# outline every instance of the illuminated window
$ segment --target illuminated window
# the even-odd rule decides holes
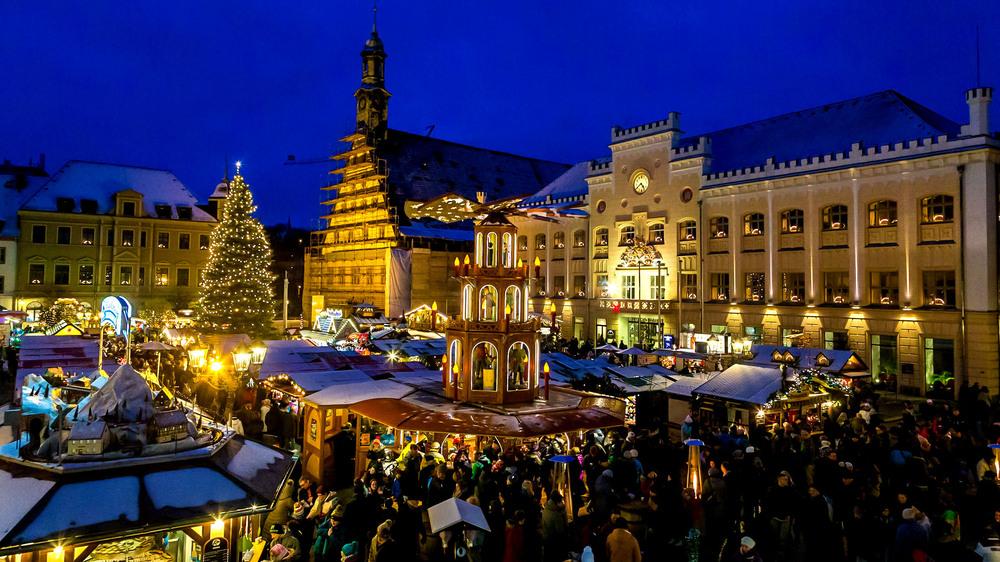
[[[838,205],[826,206],[822,211],[822,227],[824,231],[842,230],[847,228],[848,224],[848,208],[844,205]]]
[[[145,274],[146,268],[144,267],[139,267],[138,272],[138,285],[140,286],[144,286],[145,284]]]
[[[956,278],[954,270],[947,270],[943,271],[923,271],[923,281],[924,301],[926,306],[954,307],[956,303]]]
[[[782,302],[789,303],[803,303],[805,298],[805,274],[800,272],[793,273],[782,273]]]
[[[106,265],[104,275],[104,285],[108,286],[112,285],[113,270],[113,266],[109,265]]]
[[[132,275],[133,271],[131,266],[121,266],[119,273],[119,285],[132,285]]]
[[[512,241],[512,235],[509,233],[504,233],[502,239],[501,258],[503,267],[514,267],[515,263],[514,258],[514,251]]]
[[[664,242],[665,238],[665,225],[662,223],[654,223],[649,226],[649,230],[647,239],[649,244],[658,244]]]
[[[565,276],[561,275],[558,275],[553,277],[553,288],[554,294],[561,296],[565,294]]]
[[[554,247],[558,249],[564,248],[565,244],[564,242],[565,234],[559,230],[558,232],[554,233]]]
[[[126,246],[131,247],[134,243],[134,231],[130,230],[123,230],[121,240],[122,246]]]
[[[682,299],[692,301],[697,300],[698,296],[698,278],[697,274],[685,273],[680,274],[680,295]],[[665,282],[665,277],[661,277],[661,283]],[[654,282],[657,277],[654,276]]]
[[[496,322],[498,317],[497,304],[499,301],[497,289],[490,285],[484,287],[480,290],[479,311],[479,318],[481,321]]]
[[[824,295],[824,302],[827,304],[833,304],[844,305],[849,304],[849,273],[846,271],[828,271],[823,273]]]
[[[496,381],[498,373],[497,365],[498,363],[498,355],[496,347],[492,343],[484,342],[480,342],[473,348],[472,355],[472,390],[495,391],[497,387]]]
[[[465,320],[473,320],[473,289],[472,285],[466,285],[463,290],[463,300],[462,313]]]
[[[899,277],[897,271],[872,271],[870,274],[870,303],[873,305],[897,306],[899,301]]]
[[[528,251],[528,240],[527,236],[518,236],[518,242],[517,246],[519,251]]]
[[[82,245],[93,245],[95,236],[95,228],[82,228]]]
[[[576,247],[586,247],[586,232],[583,230],[576,230],[573,234],[573,245]]]
[[[637,299],[636,277],[633,275],[622,276],[622,297],[625,299]]]
[[[764,234],[764,230],[765,224],[764,219],[764,215],[760,213],[752,213],[744,216],[744,236],[760,236]]]
[[[497,233],[491,232],[487,234],[486,249],[486,267],[496,267],[497,263]]]
[[[155,267],[155,285],[160,286],[167,286],[169,281],[169,269],[166,267]]]
[[[607,246],[609,242],[608,229],[604,227],[596,228],[595,235],[595,246]]]
[[[529,347],[523,342],[515,342],[510,347],[508,351],[507,366],[507,391],[522,390],[529,388],[531,362]]]
[[[891,200],[882,200],[874,202],[869,205],[869,227],[875,228],[896,226],[897,222],[897,206],[895,201]]]
[[[948,195],[937,195],[921,199],[921,213],[922,223],[926,224],[931,223],[952,222],[954,217],[953,202],[953,198]]]
[[[727,238],[729,235],[729,222],[728,217],[719,216],[710,218],[710,236],[713,238]]]
[[[476,233],[475,256],[475,265],[481,267],[482,265],[483,239],[484,241],[483,233]]]
[[[509,320],[512,322],[518,322],[522,321],[521,317],[520,298],[520,292],[518,288],[514,286],[510,286],[505,290],[504,307],[505,314],[508,309],[510,312]]]
[[[79,272],[78,283],[81,285],[93,285],[94,277],[94,265],[80,265],[79,268]]]
[[[723,301],[729,300],[730,281],[730,277],[729,273],[712,273],[709,278],[710,282],[710,297],[712,300]]]
[[[802,209],[792,209],[781,212],[781,233],[798,233],[803,231],[804,223],[804,215]]]
[[[163,249],[169,248],[169,244],[170,234],[167,232],[159,232],[158,235],[158,248],[165,248]]]
[[[545,234],[539,234],[535,236],[535,250],[545,250],[546,238]]]
[[[199,248],[202,250],[209,250],[210,239],[208,235],[199,235]]]
[[[697,223],[693,220],[679,222],[679,231],[678,235],[680,241],[689,240],[696,240],[697,236]]]
[[[449,385],[455,385],[455,375],[456,370],[459,374],[459,382],[461,385],[461,374],[464,370],[464,366],[461,341],[456,339],[451,344],[449,352],[449,376],[448,374]]]
[[[765,302],[765,274],[762,272],[745,272],[745,301],[750,302]]]
[[[635,226],[623,226],[621,229],[621,235],[619,245],[622,246],[630,246],[634,245],[635,237]]]

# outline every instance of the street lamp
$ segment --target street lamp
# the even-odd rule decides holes
[[[208,351],[208,346],[207,346],[199,340],[195,343],[188,347],[188,354],[190,366],[195,369],[199,369],[204,366]]]
[[[248,370],[254,353],[252,348],[245,343],[240,343],[232,352],[234,367],[238,373],[244,373]]]
[[[267,349],[265,342],[258,338],[256,338],[249,344],[252,351],[251,364],[259,366],[263,362]]]

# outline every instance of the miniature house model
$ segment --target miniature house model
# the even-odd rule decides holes
[[[188,436],[188,421],[185,413],[181,410],[177,409],[173,410],[158,412],[154,413],[148,425],[148,441],[154,443],[161,443],[184,439]]]
[[[461,314],[451,317],[447,331],[447,383],[445,395],[457,401],[490,404],[505,404],[531,401],[538,396],[538,365],[540,348],[537,321],[529,319],[527,306],[528,280],[525,267],[519,264],[516,246],[517,230],[501,212],[492,212],[475,227],[475,262],[455,269],[462,287]]]
[[[110,445],[111,439],[110,431],[106,422],[102,420],[82,421],[73,424],[67,442],[67,452],[71,455],[98,455],[103,454],[106,448]]]

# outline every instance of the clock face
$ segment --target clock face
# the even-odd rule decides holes
[[[636,192],[640,194],[644,193],[647,189],[649,185],[649,177],[645,173],[639,172],[633,179],[633,187]]]
[[[362,97],[358,101],[358,106],[359,110],[364,110],[366,106],[366,99]]]

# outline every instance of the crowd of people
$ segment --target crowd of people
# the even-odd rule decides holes
[[[889,421],[880,413],[878,397],[868,394],[845,408],[836,407],[777,424],[751,426],[706,426],[689,416],[674,439],[666,424],[588,432],[585,441],[573,447],[559,439],[544,439],[503,449],[497,441],[475,453],[459,443],[417,440],[393,452],[375,442],[368,453],[368,470],[346,490],[326,490],[310,481],[290,482],[266,524],[274,541],[290,552],[290,562],[381,561],[405,556],[431,560],[463,559],[492,562],[586,560],[626,561],[679,559],[767,561],[801,560],[862,562],[1000,560],[1000,489],[991,445],[1000,439],[996,405],[989,402],[988,390],[974,386],[960,389],[958,402],[903,402]],[[491,529],[431,534],[427,508],[454,497],[480,506]],[[568,498],[555,488],[550,457],[570,454]],[[699,489],[688,488],[689,450],[681,439],[700,439]]]

